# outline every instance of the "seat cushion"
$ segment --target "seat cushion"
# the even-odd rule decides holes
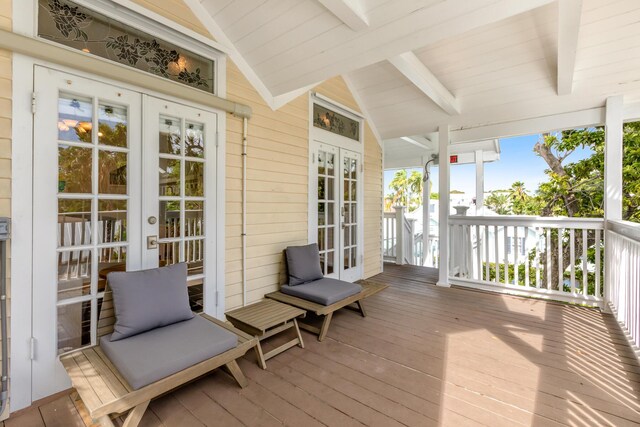
[[[107,277],[109,285],[112,289],[116,320],[111,340],[115,341],[157,328],[193,318],[193,314],[190,308],[187,286],[187,269],[186,262],[165,267],[139,271],[123,272],[110,272]]]
[[[294,286],[283,285],[280,290],[286,294],[294,296],[324,305],[330,305],[343,299],[358,293],[362,290],[361,286],[357,284],[329,278],[322,278],[322,279],[300,285]]]
[[[100,341],[100,347],[133,389],[138,389],[231,349],[237,346],[237,335],[219,326],[200,316],[194,318],[120,340],[111,341],[109,335],[103,336]]]
[[[286,248],[286,253],[287,265],[289,276],[289,286],[295,286],[323,278],[323,273],[321,269],[318,245],[314,243],[306,246],[291,246]]]

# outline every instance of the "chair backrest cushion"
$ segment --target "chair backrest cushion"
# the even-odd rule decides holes
[[[187,287],[187,267],[185,263],[181,263],[165,267],[139,271],[109,273],[107,279],[112,290],[116,319],[111,341],[115,341],[145,332],[150,330],[193,318],[194,315],[190,308]]]
[[[323,273],[321,269],[318,245],[314,243],[306,246],[291,246],[286,248],[286,255],[289,280],[289,285],[294,286],[309,282],[323,278]]]

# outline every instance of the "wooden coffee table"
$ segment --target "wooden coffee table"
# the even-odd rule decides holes
[[[303,340],[298,325],[296,318],[305,316],[307,311],[269,299],[257,303],[237,309],[225,313],[228,320],[237,328],[258,338],[255,348],[259,366],[263,369],[266,369],[266,360],[267,360],[279,354],[296,345],[304,348]],[[260,342],[265,339],[294,327],[298,337],[266,353],[263,353]]]

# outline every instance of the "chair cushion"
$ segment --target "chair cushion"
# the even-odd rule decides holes
[[[187,269],[186,262],[165,267],[140,271],[124,272],[112,272],[107,275],[108,282],[113,292],[113,298],[116,320],[111,340],[115,341],[157,328],[193,318],[194,314],[190,309],[187,286]]]
[[[294,296],[324,305],[330,305],[343,299],[358,293],[362,290],[361,286],[357,284],[329,278],[322,278],[322,279],[296,286],[289,286],[285,285],[281,287],[281,291],[286,294]]]
[[[138,389],[231,349],[237,346],[237,335],[223,328],[200,316],[194,318],[116,341],[111,341],[109,335],[103,336],[100,341],[100,347],[133,389]]]
[[[294,286],[309,282],[323,278],[323,273],[321,269],[318,245],[314,243],[306,246],[291,246],[286,248],[286,253],[287,265],[289,276],[289,285]]]

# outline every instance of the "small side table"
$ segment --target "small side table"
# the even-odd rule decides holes
[[[298,326],[297,317],[303,317],[307,314],[304,310],[281,303],[274,300],[266,299],[266,300],[237,309],[225,313],[228,320],[237,328],[258,338],[258,341],[255,348],[259,365],[262,369],[266,369],[266,360],[267,360],[279,354],[296,345],[304,348],[303,340]],[[265,339],[294,327],[298,337],[266,353],[263,353],[260,342]]]

